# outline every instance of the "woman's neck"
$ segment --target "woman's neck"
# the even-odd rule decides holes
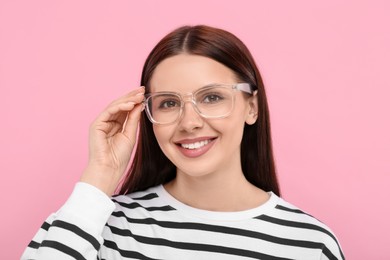
[[[223,211],[227,212],[247,210],[259,206],[268,200],[269,196],[266,192],[256,187],[247,181],[242,171],[234,174],[228,172],[208,174],[207,175],[194,177],[178,172],[177,177],[170,182],[164,185],[165,189],[174,197],[183,203],[195,208],[213,211]]]

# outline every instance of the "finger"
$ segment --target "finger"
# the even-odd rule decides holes
[[[138,125],[138,123],[140,119],[141,112],[142,112],[144,108],[144,104],[137,104],[132,111],[129,112],[127,116],[125,124],[123,126],[122,133],[126,136],[131,140],[135,138],[132,138],[135,136],[137,131]]]
[[[111,102],[104,110],[105,111],[111,111],[113,107],[114,108],[123,103],[128,103],[132,102],[136,104],[139,103],[143,102],[145,89],[144,87],[140,87],[119,98]]]
[[[112,102],[109,106],[115,105],[120,103],[129,102],[139,103],[143,101],[144,97],[145,89],[144,87],[140,87],[136,89],[117,99]]]
[[[98,116],[97,120],[105,121],[110,120],[115,120],[118,116],[120,111],[121,112],[126,111],[124,112],[131,111],[134,107],[134,106],[143,102],[144,98],[143,93],[141,93],[136,96],[130,97],[129,97],[125,99],[121,99],[116,101],[112,103]]]
[[[132,110],[135,106],[136,104],[133,102],[127,102],[125,103],[120,103],[109,107],[99,115],[96,121],[100,121],[103,122],[115,120],[119,118],[124,112],[128,112]]]
[[[119,130],[121,130],[122,126],[126,119],[127,113],[133,109],[136,104],[140,104],[144,99],[144,90],[145,92],[144,86],[136,89],[114,101],[98,116],[92,124],[92,128],[98,128],[105,132],[112,131],[118,130],[118,124],[119,126]]]
[[[121,133],[124,133],[125,131],[125,130],[129,116],[129,111],[126,116],[125,120],[123,124]]]

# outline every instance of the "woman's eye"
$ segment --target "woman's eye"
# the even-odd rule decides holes
[[[205,96],[203,100],[203,103],[214,103],[222,100],[223,98],[220,96],[215,94],[211,94],[206,96]]]
[[[160,109],[167,109],[171,108],[178,107],[180,106],[178,102],[174,100],[168,100],[161,102],[159,106]]]

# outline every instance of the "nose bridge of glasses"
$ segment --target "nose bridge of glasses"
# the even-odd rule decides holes
[[[195,95],[193,93],[189,92],[181,95],[182,103],[182,109],[184,109],[183,113],[184,115],[187,111],[188,112],[189,107],[185,108],[186,103],[188,103],[188,101],[191,105],[190,106],[194,111],[195,112],[199,115],[201,115],[201,114],[198,107],[195,99]]]
[[[187,93],[186,93],[182,95],[181,96],[183,104],[183,106],[184,106],[186,102],[190,102],[194,104],[194,105],[196,104],[195,99],[193,93],[189,92]]]

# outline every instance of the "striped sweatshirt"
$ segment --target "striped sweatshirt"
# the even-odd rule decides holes
[[[306,259],[311,260],[344,259],[343,253],[335,236],[326,225],[290,204],[271,192],[269,200],[257,208],[236,212],[218,212],[196,209],[180,202],[170,195],[162,185],[150,188],[144,191],[110,198],[93,186],[81,182],[76,184],[74,191],[61,209],[46,220],[23,253],[22,259],[58,260],[63,259],[99,259],[103,260],[124,259],[178,259],[182,260],[201,259],[221,259],[225,260],[236,259]]]

